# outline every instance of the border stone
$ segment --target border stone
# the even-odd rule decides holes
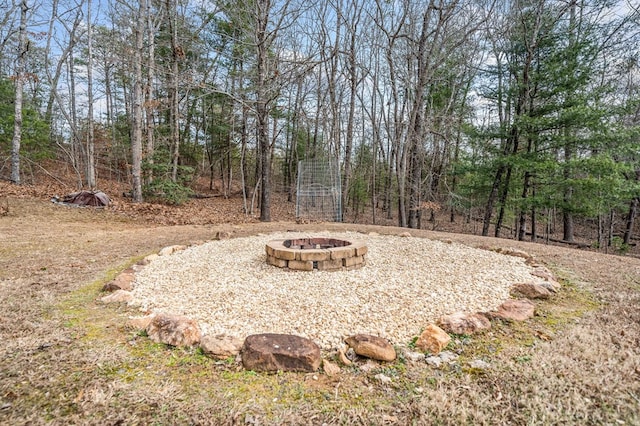
[[[128,268],[115,277],[115,279],[107,283],[103,287],[103,291],[107,291],[111,292],[119,290],[124,290],[129,291],[133,289],[132,283],[135,278],[135,272],[134,268]]]
[[[133,300],[133,296],[131,292],[125,290],[119,289],[121,290],[117,290],[109,295],[101,298],[100,300],[105,304],[118,303],[127,303]]]
[[[421,334],[416,342],[416,348],[424,352],[427,352],[435,355],[439,353],[448,345],[452,338],[441,328],[434,324],[429,324]]]
[[[149,338],[155,342],[162,343],[173,346],[192,346],[200,342],[201,337],[201,333],[199,328],[197,322],[182,315],[174,315],[161,313],[154,316],[154,317],[146,329]]]
[[[125,328],[131,330],[146,330],[149,325],[155,316],[155,314],[150,314],[150,315],[139,317],[130,317],[128,321],[125,324]]]
[[[319,369],[321,363],[320,348],[316,343],[303,337],[285,334],[264,333],[266,334],[249,335],[245,340],[241,350],[242,361],[244,368],[248,370],[268,372],[283,371],[292,371],[313,372]]]
[[[465,334],[469,335],[478,332],[491,329],[491,322],[483,315],[478,313],[468,313],[458,312],[453,314],[442,316],[438,321],[438,325],[447,332],[461,335]]]
[[[385,361],[389,362],[395,360],[397,355],[392,345],[384,338],[376,336],[364,334],[356,334],[345,339],[345,343],[354,350],[355,354],[380,361]]]
[[[548,288],[546,286],[534,283],[517,283],[512,286],[511,292],[525,297],[529,299],[549,299],[552,295],[552,291]]]
[[[527,299],[509,299],[498,307],[497,311],[492,311],[487,314],[492,318],[497,318],[505,320],[524,321],[534,316],[535,312],[535,307],[534,303]]]
[[[200,347],[205,354],[206,355],[216,359],[225,359],[239,354],[244,342],[242,339],[232,336],[221,334],[216,336],[208,335],[203,336],[200,341]]]

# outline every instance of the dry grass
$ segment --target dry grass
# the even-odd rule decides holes
[[[101,284],[141,256],[167,245],[212,239],[218,229],[233,230],[234,236],[289,229],[375,230],[380,233],[398,233],[405,230],[353,225],[298,225],[290,223],[223,225],[155,226],[125,220],[107,211],[63,208],[29,198],[10,198],[10,212],[0,218],[0,361],[0,424],[208,424],[217,425],[260,424],[361,424],[365,425],[418,424],[640,424],[640,260],[562,248],[461,235],[420,231],[417,235],[458,241],[471,245],[500,245],[524,249],[560,273],[566,286],[553,301],[538,303],[538,316],[525,324],[496,323],[491,333],[475,337],[459,336],[451,348],[461,354],[457,365],[437,369],[400,360],[367,372],[356,367],[345,368],[340,376],[286,373],[267,375],[244,371],[231,361],[216,362],[191,349],[171,349],[122,328],[125,320],[133,311],[96,304]],[[467,362],[480,358],[492,364],[489,370],[472,369]],[[392,378],[392,383],[384,386],[373,378],[381,372]]]

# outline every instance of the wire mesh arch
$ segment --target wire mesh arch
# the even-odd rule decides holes
[[[342,221],[341,190],[341,179],[339,166],[335,160],[299,160],[298,167],[296,209],[296,218],[301,219],[319,221],[333,221],[338,222]]]

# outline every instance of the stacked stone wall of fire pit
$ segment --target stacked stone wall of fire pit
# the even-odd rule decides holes
[[[301,271],[311,271],[315,269],[323,271],[334,271],[346,269],[356,269],[364,266],[367,247],[363,242],[342,240],[331,238],[319,238],[305,238],[269,241],[266,245],[267,263],[277,267]]]

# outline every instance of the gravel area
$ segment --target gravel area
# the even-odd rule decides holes
[[[450,244],[422,238],[342,233],[317,232],[312,234],[294,233],[280,233],[210,242],[155,259],[136,275],[133,292],[134,304],[144,311],[163,312],[185,315],[198,321],[204,334],[226,334],[243,338],[251,334],[268,332],[296,334],[312,339],[324,349],[340,347],[344,337],[358,332],[383,336],[400,345],[405,345],[427,325],[442,315],[460,311],[474,312],[493,310],[509,297],[509,288],[513,283],[542,281],[530,274],[531,268],[521,259],[454,243]],[[306,238],[314,236],[364,241],[369,247],[365,266],[357,270],[332,272],[323,271],[301,272],[285,270],[266,264],[265,244],[272,239],[293,238]]]

